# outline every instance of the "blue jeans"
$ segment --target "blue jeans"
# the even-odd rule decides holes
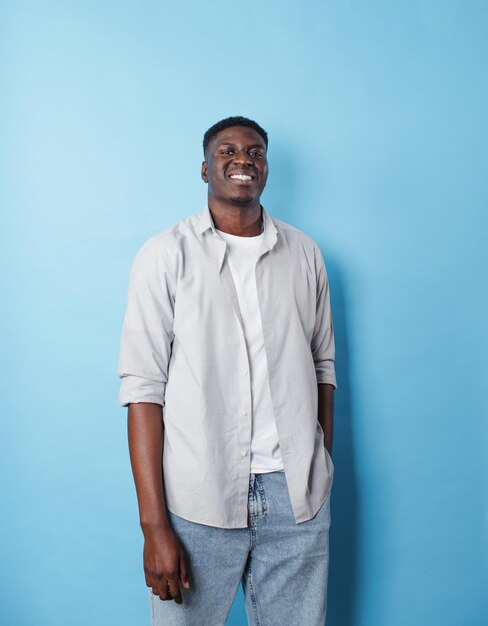
[[[191,589],[187,590],[181,585],[182,605],[170,600],[163,601],[149,589],[152,626],[224,626],[240,583],[243,587],[248,624],[252,626],[324,626],[326,617],[329,557],[330,493],[313,519],[299,524],[294,519],[284,471],[250,475],[248,509],[249,526],[245,528],[227,529],[195,523],[168,512],[173,529],[185,547],[189,562]]]

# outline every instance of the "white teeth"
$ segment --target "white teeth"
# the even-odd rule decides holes
[[[231,175],[230,178],[244,180],[252,180],[252,177],[248,175],[236,174],[235,175]]]

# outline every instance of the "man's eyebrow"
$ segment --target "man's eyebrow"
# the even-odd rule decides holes
[[[233,143],[229,141],[224,141],[222,142],[217,144],[217,147],[228,146],[234,147],[238,144]],[[248,149],[255,148],[261,148],[259,149],[265,150],[266,148],[264,143],[259,143],[257,144],[253,144],[249,146],[248,145]]]

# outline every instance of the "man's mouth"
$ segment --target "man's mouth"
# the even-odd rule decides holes
[[[236,174],[232,174],[228,177],[234,180],[250,181],[254,179],[253,178],[250,174],[234,173]]]

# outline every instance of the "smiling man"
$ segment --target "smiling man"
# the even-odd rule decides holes
[[[152,626],[224,626],[240,583],[243,587],[248,623],[253,625],[324,626],[326,614],[329,552],[330,500],[334,469],[332,461],[333,395],[336,385],[334,336],[327,274],[321,251],[311,237],[269,214],[259,202],[268,177],[268,134],[255,122],[243,117],[230,117],[215,124],[204,134],[201,177],[208,186],[207,202],[202,210],[149,239],[137,253],[132,267],[119,361],[120,403],[128,408],[129,447],[144,540],[144,570],[150,598]]]

